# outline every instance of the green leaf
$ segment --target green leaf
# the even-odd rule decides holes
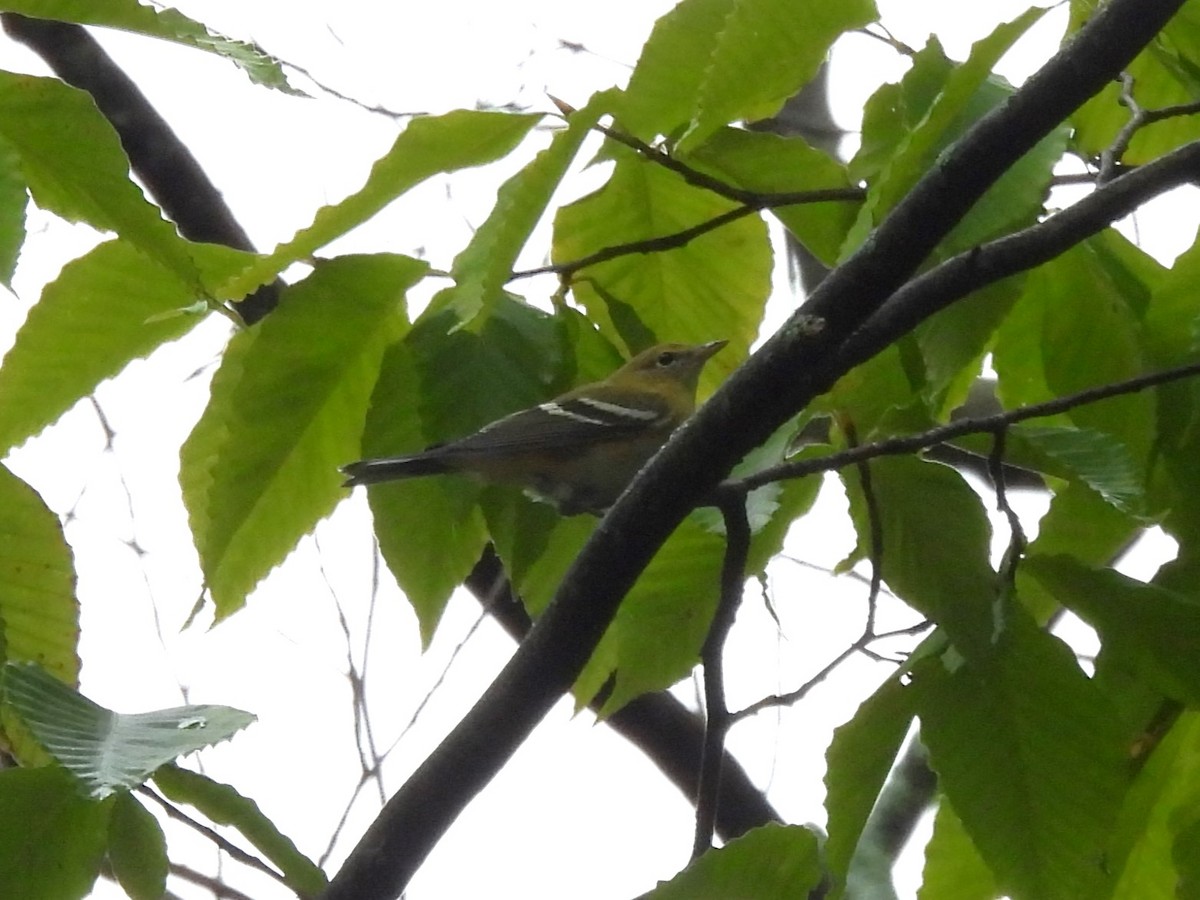
[[[1114,900],[1174,900],[1192,895],[1181,890],[1187,878],[1186,870],[1180,872],[1172,862],[1173,852],[1190,829],[1200,798],[1200,719],[1194,710],[1183,713],[1152,753],[1133,781],[1112,836],[1109,863],[1114,872],[1116,886],[1111,895]]]
[[[449,478],[423,478],[380,484],[367,489],[382,556],[416,613],[424,643],[428,645],[449,597],[471,570],[488,538],[475,499],[476,492]],[[363,440],[363,456],[370,458],[421,450],[431,441],[426,439],[419,411],[422,395],[413,351],[407,341],[398,341],[385,352],[367,417]]]
[[[1096,492],[1077,482],[1068,485],[1054,494],[1048,511],[1039,522],[1037,536],[1027,548],[1027,557],[1068,554],[1084,565],[1104,566],[1114,561],[1142,527],[1141,522],[1103,500]],[[1021,602],[1041,625],[1048,622],[1052,614],[1061,608],[1060,600],[1022,566],[1017,570],[1017,583]]]
[[[925,863],[918,900],[992,900],[1000,894],[994,877],[971,840],[948,801],[942,799],[938,808],[932,835],[925,848]]]
[[[131,360],[145,356],[164,343],[189,331],[199,320],[193,317],[154,319],[161,314],[185,306],[196,297],[196,287],[144,255],[128,242],[117,240],[101,244],[82,257],[67,264],[30,311],[0,369],[0,451],[10,449],[41,430],[95,389],[100,382],[119,373]]]
[[[845,895],[846,881],[866,823],[908,732],[915,712],[913,692],[895,678],[888,678],[859,708],[854,717],[836,729],[826,754],[827,767],[825,779],[829,834],[825,854],[833,889],[829,900],[835,900]]]
[[[746,500],[747,516],[751,531],[751,544],[745,568],[747,577],[758,577],[782,550],[792,523],[810,510],[822,486],[822,478],[818,475],[769,483],[751,491]],[[780,427],[766,442],[749,452],[730,472],[730,479],[743,478],[782,463],[829,453],[828,445],[808,445],[798,453],[790,453],[798,429],[797,422],[793,421]],[[717,507],[707,506],[693,510],[692,518],[710,532],[722,536],[727,533],[723,515]]]
[[[426,310],[406,338],[421,380],[419,409],[427,444],[461,437],[509,413],[542,402],[576,384],[571,378],[574,361],[560,320],[506,294],[491,303],[485,315],[477,318],[469,328],[461,328],[456,312],[450,309]]]
[[[529,613],[535,618],[548,606],[564,576],[595,528],[595,521],[585,516],[562,519],[548,506],[525,501],[521,498],[510,498],[505,505],[487,501],[484,507],[490,533],[518,594]],[[602,679],[607,676],[607,671],[596,674]],[[598,684],[592,686],[593,695],[598,688]]]
[[[188,245],[130,179],[129,164],[114,129],[96,108],[90,95],[54,79],[0,72],[0,136],[18,156],[21,171],[37,204],[72,222],[85,222],[100,231],[112,231],[199,291],[200,279]]]
[[[328,881],[320,868],[298,851],[295,845],[260,809],[254,801],[244,796],[231,786],[217,782],[201,774],[173,765],[165,765],[154,774],[154,782],[167,798],[177,803],[186,803],[194,807],[215,823],[232,826],[283,873],[288,886],[302,896],[315,896],[321,893]]]
[[[1200,449],[1200,381],[1192,377],[1185,382],[1160,386],[1154,393],[1159,429],[1159,440],[1154,448],[1150,509],[1156,516],[1160,516],[1163,530],[1178,542],[1178,556],[1160,569],[1155,579],[1158,584],[1190,593],[1194,588],[1200,567],[1200,479],[1200,468],[1195,465]],[[1191,330],[1188,319],[1180,317],[1175,325],[1182,333]]]
[[[871,22],[877,17],[873,2],[861,0],[832,4],[811,0],[686,0],[657,22],[632,75],[619,116],[622,125],[643,137],[673,133],[685,126],[689,129],[683,143],[696,146],[724,124],[768,117],[813,77],[835,39],[844,32]]]
[[[1114,279],[1112,270],[1091,242],[1086,242],[1028,273],[1023,281],[1024,293],[997,334],[993,360],[999,378],[998,394],[1007,407],[1047,400],[1141,374],[1144,369],[1136,312],[1126,299],[1124,279]],[[1076,407],[1048,424],[1070,423],[1108,434],[1124,445],[1138,469],[1145,465],[1155,433],[1156,421],[1153,395],[1137,394],[1116,397]]]
[[[426,264],[400,255],[341,256],[317,267],[310,277],[284,290],[279,307],[264,321],[232,338],[212,385],[209,405],[181,450],[181,481],[196,544],[219,619],[239,609],[257,582],[285,557],[297,540],[341,499],[339,466],[359,457],[359,437],[385,348],[405,330],[404,299],[406,290],[426,273]]]
[[[1178,874],[1178,883],[1177,896],[1189,897],[1200,895],[1200,818],[1193,818],[1190,824],[1179,831],[1172,849],[1173,860]]]
[[[977,291],[946,308],[920,324],[913,333],[924,364],[923,398],[937,422],[947,420],[951,413],[965,402],[982,369],[984,358],[997,328],[1011,309],[1019,294],[1019,278],[1004,280]]]
[[[871,180],[867,198],[844,252],[852,251],[929,169],[935,165],[939,154],[990,109],[1004,100],[1012,91],[991,75],[996,63],[1046,11],[1031,8],[1011,22],[999,25],[990,35],[974,44],[967,62],[954,64],[947,60],[935,39],[917,56],[899,91],[887,90],[865,119],[863,149],[851,166],[852,172],[864,172],[877,167],[878,177]],[[1058,130],[1046,138],[1019,163],[1020,171],[1000,180],[972,209],[943,243],[946,254],[972,245],[982,237],[1001,233],[1007,224],[1027,220],[1041,205],[1042,194],[1050,181],[1051,167],[1065,146],[1066,130]]]
[[[757,900],[789,900],[807,896],[821,881],[821,869],[816,836],[809,829],[792,825],[769,824],[752,830],[721,848],[709,851],[668,882],[660,882],[657,888],[640,896],[642,900],[730,900],[734,898],[753,898]]]
[[[959,651],[967,656],[980,651],[991,639],[997,590],[995,576],[989,562],[991,528],[980,499],[959,473],[947,466],[911,458],[876,459],[869,463],[872,489],[879,515],[883,541],[879,551],[884,582],[905,602],[944,627]],[[851,514],[860,540],[852,560],[870,558],[870,521],[857,470],[848,468],[841,473],[850,498]]]
[[[439,116],[415,117],[386,154],[376,161],[363,187],[338,203],[319,209],[311,225],[215,289],[218,297],[242,297],[272,279],[294,262],[310,259],[317,250],[371,218],[394,200],[431,176],[489,163],[509,153],[543,117],[536,115],[518,115],[492,112],[458,110]]]
[[[302,96],[303,92],[290,87],[279,62],[255,44],[228,38],[189,18],[172,8],[155,8],[130,0],[6,0],[4,9],[33,17],[89,25],[104,26],[171,41],[216,54],[232,62],[244,71],[254,83]]]
[[[26,182],[20,168],[20,157],[6,140],[0,139],[0,283],[12,291],[12,279],[17,263],[18,256],[26,236],[25,219],[28,202]]]
[[[82,782],[88,794],[97,800],[142,783],[160,766],[186,754],[228,739],[255,719],[251,714],[225,706],[195,705],[130,715],[115,713],[96,704],[33,664],[7,664],[3,671],[4,704],[18,714],[44,748]]]
[[[783,551],[791,524],[810,511],[824,485],[820,475],[765,485],[750,492],[747,498],[748,518],[753,532],[747,562],[747,575],[761,576],[775,557]],[[781,429],[764,444],[749,453],[731,472],[731,477],[740,477],[783,461],[794,432],[786,428]],[[819,454],[823,449],[814,446],[788,458],[796,459]],[[703,508],[692,514],[703,522],[712,508]],[[708,527],[720,535],[726,534],[723,519],[718,528]]]
[[[75,573],[72,553],[64,538],[59,521],[33,489],[0,465],[0,624],[3,629],[0,660],[23,662],[36,662],[67,684],[77,684],[80,666],[77,648],[79,633],[79,605],[75,593]]]
[[[937,253],[939,258],[948,258],[984,242],[1035,224],[1041,215],[1052,184],[1055,166],[1064,155],[1070,131],[1065,125],[1053,130],[1004,172],[975,204],[942,242]],[[1007,100],[1012,90],[995,91],[990,82],[985,94],[990,104],[996,105]]]
[[[128,793],[120,793],[114,799],[108,830],[108,858],[114,876],[132,900],[157,900],[164,896],[169,868],[164,834],[155,817],[136,799]]]
[[[1145,330],[1151,317],[1156,298],[1164,284],[1176,275],[1176,266],[1166,267],[1115,228],[1107,228],[1089,238],[1088,246],[1095,255],[1095,264],[1115,287],[1130,310],[1141,319]],[[1191,304],[1191,318],[1195,318],[1195,305]]]
[[[887,171],[895,153],[907,143],[909,133],[918,129],[938,97],[955,65],[946,55],[936,36],[931,36],[926,45],[911,58],[911,65],[899,83],[885,83],[868,99],[863,112],[862,137],[859,149],[847,166],[852,181],[874,183]]]
[[[72,778],[64,771],[55,767],[0,770],[0,896],[30,900],[70,900],[88,895],[99,873],[107,837],[109,805],[88,800],[80,795]]]
[[[1104,565],[1113,561],[1141,527],[1140,522],[1103,499],[1094,491],[1076,481],[1055,492],[1048,510],[1039,523],[1037,536],[1028,548],[1029,555],[1069,554],[1084,564]]]
[[[616,680],[612,691],[602,710],[606,716],[641,694],[668,687],[687,675],[697,663],[717,603],[724,540],[704,529],[693,519],[688,519],[675,531],[653,559],[623,601],[615,617],[576,684],[576,694],[581,704],[591,700],[615,670]]]
[[[1139,288],[1150,291],[1150,298],[1142,318],[1143,336],[1149,354],[1158,366],[1165,367],[1190,361],[1200,344],[1200,306],[1197,302],[1194,286],[1200,275],[1200,246],[1194,244],[1177,258],[1168,271],[1159,266],[1149,273],[1139,272],[1133,288],[1125,290],[1130,294]],[[1186,420],[1174,424],[1178,427],[1186,424]]]
[[[1030,445],[1069,471],[1106,501],[1123,512],[1136,516],[1144,508],[1145,494],[1139,469],[1126,447],[1109,434],[1087,428],[1067,428],[1022,424],[1013,429],[1011,434]]]
[[[1193,4],[1183,4],[1180,10],[1151,42],[1123,71],[1133,79],[1133,96],[1138,106],[1147,110],[1194,102],[1200,87],[1200,60],[1195,35],[1200,26],[1200,13]],[[1075,129],[1074,144],[1084,156],[1096,157],[1111,146],[1117,134],[1129,121],[1131,113],[1120,101],[1121,86],[1114,80],[1075,112],[1069,120]],[[1169,151],[1200,137],[1200,121],[1193,115],[1170,117],[1137,129],[1121,161],[1131,165],[1146,163]],[[1069,37],[1096,13],[1096,0],[1072,0]]]
[[[573,285],[574,294],[604,335],[619,344],[625,337],[612,326],[609,297],[626,305],[656,341],[702,342],[722,337],[731,343],[706,366],[701,378],[701,395],[708,393],[747,355],[750,344],[755,339],[770,286],[772,260],[764,221],[752,215],[695,238],[685,245],[656,253],[627,255],[583,269]],[[558,263],[579,259],[602,249],[627,242],[670,235],[728,212],[735,204],[688,185],[672,172],[644,161],[622,147],[615,151],[617,163],[609,182],[599,190],[559,210],[555,220],[553,258]],[[645,349],[626,345],[629,351]]]
[[[942,788],[1004,892],[1015,897],[1070,898],[1107,896],[1104,856],[1125,791],[1128,769],[1123,730],[1107,697],[1080,670],[1072,652],[1056,638],[1041,631],[1018,607],[1011,607],[991,652],[964,659],[952,649],[917,665],[913,672],[923,739]]]
[[[830,413],[836,421],[852,422],[861,440],[895,433],[894,412],[899,411],[918,414],[922,419],[917,427],[926,427],[931,423],[920,393],[922,386],[920,373],[912,371],[911,356],[901,348],[913,346],[902,342],[892,345],[842,376],[829,392],[816,400],[810,409],[816,413]],[[906,430],[914,425],[910,422],[904,422]]]
[[[677,154],[681,161],[717,177],[736,187],[761,193],[777,193],[853,187],[844,166],[801,140],[763,132],[752,132],[734,128],[720,128],[706,141],[685,154]],[[848,200],[780,207],[771,211],[806,248],[828,265],[833,265],[861,201]]]
[[[1165,695],[1193,705],[1200,705],[1200,674],[1194,662],[1200,655],[1200,599],[1134,580],[1109,569],[1091,569],[1070,557],[1029,557],[1022,566],[1024,574],[1038,582],[1060,602],[1072,610],[1100,633],[1105,652],[1120,660]]]
[[[556,132],[549,147],[539,152],[534,159],[500,188],[495,204],[486,221],[476,229],[470,243],[456,258],[451,270],[455,285],[442,302],[454,305],[461,323],[469,323],[487,305],[502,295],[506,282],[510,279],[516,259],[547,207],[554,193],[585,140],[611,100],[614,90],[595,95],[584,109],[576,111],[569,116],[566,128]]]

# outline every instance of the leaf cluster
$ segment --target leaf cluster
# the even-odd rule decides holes
[[[1015,528],[997,565],[984,501],[963,472],[920,455],[862,460],[838,470],[859,544],[850,557],[935,630],[836,734],[827,756],[828,837],[794,826],[768,825],[705,855],[650,897],[846,895],[863,890],[870,817],[914,721],[938,778],[938,815],[927,854],[921,897],[1136,897],[1195,882],[1200,820],[1193,781],[1200,696],[1199,385],[1183,378],[1092,400],[1088,390],[1196,361],[1196,247],[1166,266],[1110,224],[1151,197],[1195,177],[1200,121],[1181,108],[1200,97],[1199,4],[1155,2],[1144,41],[1132,29],[1114,58],[1126,95],[1095,74],[1085,102],[1059,116],[1050,100],[1013,141],[1024,149],[989,173],[954,168],[973,139],[1051,92],[1036,78],[1018,90],[993,74],[997,63],[1045,14],[1035,8],[1000,26],[957,61],[932,37],[897,83],[881,85],[864,108],[861,148],[849,162],[745,123],[771,116],[815,74],[836,40],[878,20],[871,2],[686,0],[657,22],[626,88],[607,88],[561,116],[465,109],[411,120],[352,195],[322,208],[270,253],[186,240],[136,184],[117,134],[85,93],[52,78],[0,72],[0,280],[11,285],[30,204],[111,235],[47,284],[0,366],[0,450],[18,447],[126,367],[218,314],[232,323],[206,408],[180,451],[180,486],[215,619],[236,615],[263,579],[345,498],[338,466],[360,457],[404,452],[455,437],[606,371],[652,342],[728,339],[700,388],[708,396],[751,353],[772,294],[773,228],[781,228],[836,274],[723,389],[606,521],[560,520],[523,497],[446,478],[378,487],[369,496],[381,553],[430,640],[449,598],[491,547],[537,626],[515,665],[537,658],[584,587],[588,563],[625,540],[629,567],[605,572],[612,608],[581,625],[552,667],[517,669],[481,700],[483,721],[517,723],[461,785],[419,772],[392,802],[329,888],[328,897],[393,896],[429,848],[390,852],[413,808],[446,825],[562,690],[610,711],[688,676],[700,658],[718,602],[727,537],[705,511],[683,516],[717,486],[784,463],[926,432],[948,421],[989,373],[1002,412],[1077,394],[1052,416],[955,437],[953,449],[988,458],[1002,506],[1005,466],[1028,472],[1051,499],[1031,542]],[[0,728],[21,768],[0,772],[0,861],[19,858],[47,879],[44,895],[82,895],[105,859],[132,896],[160,896],[167,875],[163,833],[135,796],[150,779],[167,798],[236,828],[267,858],[280,881],[303,896],[324,890],[324,877],[247,799],[172,762],[249,724],[237,709],[197,707],[120,717],[77,694],[79,618],[73,562],[59,523],[31,486],[0,467],[0,650],[5,666]],[[440,269],[413,253],[335,254],[329,246],[429,180],[503,160],[520,160],[467,245]],[[222,54],[268,86],[287,87],[283,67],[256,47],[220,37],[169,9],[43,1],[5,7],[28,15],[129,30]],[[747,496],[753,526],[741,579],[763,575],[821,485],[780,471]],[[539,221],[553,219],[549,271],[561,276],[555,297],[521,296],[517,263]],[[1116,572],[1118,551],[1155,527],[1176,540],[1178,556],[1146,582]],[[939,177],[966,186],[927,233],[897,236],[888,230]],[[1063,39],[1066,56],[1136,5],[1115,0],[1103,14],[1076,0]],[[747,427],[711,442],[707,460],[656,479],[705,423],[741,415]],[[1064,162],[1108,179],[1072,211],[1054,211],[1056,173]],[[1088,668],[1047,625],[1068,610],[1097,631],[1101,650]],[[276,307],[260,320],[240,304],[287,273]],[[1130,95],[1144,108],[1182,107],[1125,133]],[[580,196],[577,176],[588,162],[604,165],[603,185]],[[38,807],[54,809],[36,836],[12,826]],[[536,671],[548,672],[519,708],[503,703]],[[941,272],[978,276],[934,301]],[[737,394],[756,372],[772,390]],[[838,294],[861,275],[861,301]],[[19,877],[5,861],[0,886]]]

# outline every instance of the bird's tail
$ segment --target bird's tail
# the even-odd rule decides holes
[[[452,470],[445,461],[436,456],[426,453],[409,456],[361,460],[342,467],[341,472],[347,476],[344,486],[349,487],[444,473]]]

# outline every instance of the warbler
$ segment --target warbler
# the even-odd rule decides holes
[[[445,473],[465,473],[486,482],[516,484],[538,499],[552,503],[562,515],[601,514],[610,507],[641,468],[694,411],[698,377],[706,361],[728,343],[722,340],[699,345],[668,343],[647,349],[602,381],[579,387],[540,405],[512,413],[460,439],[436,445],[415,454],[357,461],[343,467],[347,487]]]

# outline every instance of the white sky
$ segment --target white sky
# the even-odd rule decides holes
[[[213,630],[180,630],[201,585],[177,485],[177,449],[199,414],[226,329],[215,320],[98,390],[97,399],[116,434],[115,453],[107,453],[93,407],[83,404],[7,461],[61,513],[73,512],[66,529],[77,556],[83,612],[83,690],[100,703],[128,712],[178,705],[185,686],[191,702],[225,703],[258,713],[259,722],[227,744],[201,754],[205,771],[250,795],[310,856],[321,853],[358,776],[336,596],[353,628],[357,664],[369,605],[370,527],[361,492],[339,509],[295,555],[260,587],[245,610]],[[546,91],[578,105],[593,91],[624,81],[655,16],[673,5],[659,0],[391,3],[354,0],[319,5],[267,0],[192,0],[179,8],[234,36],[251,38],[346,95],[398,111],[440,111],[481,101],[547,108]],[[410,886],[409,897],[613,898],[641,893],[685,864],[691,843],[691,806],[634,749],[564,701],[452,829]],[[300,100],[253,87],[230,64],[203,54],[130,36],[100,34],[104,42],[195,153],[261,250],[289,237],[318,207],[357,189],[371,163],[395,138],[397,123],[336,99]],[[771,584],[781,635],[752,592],[730,642],[730,691],[734,704],[798,684],[859,633],[865,591],[861,584],[783,560],[772,569]],[[736,729],[729,742],[789,820],[823,822],[821,772],[830,732],[886,674],[887,668],[856,659],[792,712],[761,717]],[[479,614],[477,604],[462,596],[452,602],[432,649],[421,656],[414,619],[386,574],[374,611],[369,680],[373,730],[380,748],[395,740]],[[432,182],[332,249],[423,251],[444,267],[486,215],[503,166]],[[384,782],[393,791],[475,699],[513,649],[508,639],[486,621],[463,651],[423,717],[390,758]],[[1004,1],[980,6],[955,0],[879,2],[889,29],[915,47],[934,29],[958,59],[998,20],[1012,18],[1026,4]],[[35,214],[36,234],[21,262],[16,297],[0,296],[0,351],[4,350],[43,282],[96,240],[90,233]],[[832,93],[839,122],[852,131],[869,92],[903,72],[902,62],[878,42],[852,36],[834,54]],[[831,567],[854,543],[836,490],[795,530],[789,552],[810,566]],[[1053,48],[1066,16],[1062,8],[1047,16],[1008,61],[1004,74],[1019,81]],[[368,789],[351,816],[330,872],[378,810],[377,797]],[[207,868],[215,854],[179,851],[206,845],[174,827],[168,832],[173,858]],[[229,880],[260,899],[287,894],[233,864]],[[0,41],[0,67],[42,72],[36,58]],[[544,230],[526,251],[535,264],[549,251]],[[1191,233],[1176,227],[1176,244],[1156,245],[1169,257]],[[907,871],[904,892],[915,892],[919,861]],[[1042,504],[1025,498],[1031,532]],[[206,894],[173,880],[172,889],[189,898]],[[590,54],[561,49],[559,39],[586,44]],[[553,287],[521,283],[532,300]],[[102,882],[94,897],[122,896]]]

